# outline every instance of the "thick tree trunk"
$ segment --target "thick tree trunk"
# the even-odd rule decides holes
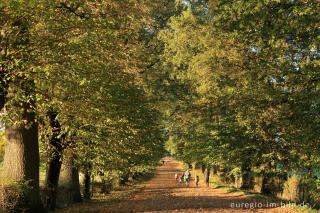
[[[39,189],[39,157],[38,134],[38,125],[35,119],[35,115],[32,111],[32,107],[29,103],[18,101],[14,98],[17,92],[16,86],[12,84],[9,89],[8,98],[11,102],[5,109],[6,116],[10,118],[13,123],[12,125],[6,125],[5,132],[5,150],[3,174],[4,180],[12,180],[18,183],[29,186],[23,192],[24,200],[24,206],[28,212],[43,212],[43,206],[40,198]],[[17,114],[17,112],[22,112],[21,114]]]
[[[50,154],[49,161],[47,165],[46,179],[45,184],[46,193],[45,200],[45,204],[46,208],[51,210],[55,210],[56,204],[56,200],[57,192],[59,177],[61,166],[61,155],[63,148],[62,143],[62,139],[58,137],[60,135],[61,131],[61,127],[59,123],[56,119],[57,113],[55,112],[48,112],[48,117],[50,121],[50,125],[53,130],[52,133],[49,144],[50,144]]]
[[[63,161],[59,180],[58,195],[57,203],[58,207],[62,207],[69,206],[72,204],[77,203],[82,201],[82,199],[80,191],[79,176],[78,167],[77,169],[74,165],[74,155],[71,150],[68,149],[64,151]]]

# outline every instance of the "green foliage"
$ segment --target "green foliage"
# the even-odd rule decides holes
[[[14,82],[17,89],[12,100],[5,103],[7,107],[15,103],[30,103],[37,116],[36,121],[40,125],[41,154],[43,159],[48,159],[53,147],[48,142],[53,136],[61,140],[59,146],[73,150],[77,157],[77,166],[91,169],[94,174],[113,172],[124,176],[138,172],[143,172],[155,166],[163,154],[165,148],[185,163],[195,162],[207,166],[221,166],[228,173],[234,176],[244,172],[265,175],[294,170],[310,176],[305,170],[320,167],[319,142],[320,123],[319,68],[319,17],[318,13],[319,1],[228,1],[224,0],[210,1],[142,1],[138,4],[131,0],[119,1],[53,1],[35,0],[30,1],[2,1],[0,7],[1,16],[0,20],[1,32],[0,38],[1,52],[0,97],[7,93],[9,84]],[[51,127],[47,114],[52,111],[57,113],[56,121],[62,126],[60,131]],[[2,117],[7,126],[11,123],[10,116],[22,115],[23,109]],[[27,122],[19,120],[19,125],[32,126]],[[280,172],[278,165],[284,166]],[[0,159],[2,147],[0,141]]]
[[[319,67],[319,17],[313,8],[320,6],[315,0],[308,3],[299,1],[282,2],[278,1],[222,1],[188,1],[181,15],[171,18],[167,29],[160,32],[159,37],[164,43],[164,51],[161,57],[163,70],[167,70],[171,89],[167,96],[171,97],[168,112],[167,127],[171,136],[169,143],[171,147],[177,147],[176,156],[187,163],[195,162],[210,166],[217,165],[224,167],[227,172],[232,173],[239,170],[264,175],[284,172],[290,170],[300,171],[305,174],[307,169],[319,168],[319,99],[319,72],[315,72]],[[282,171],[277,170],[278,165],[284,165]]]
[[[34,122],[39,123],[41,158],[45,161],[51,159],[52,149],[56,149],[48,142],[53,136],[63,141],[58,145],[63,149],[68,147],[76,153],[76,166],[91,167],[94,174],[109,171],[117,171],[121,173],[143,172],[155,166],[164,153],[160,119],[161,115],[155,101],[156,97],[146,82],[147,78],[144,74],[151,68],[149,63],[156,59],[154,52],[158,51],[154,39],[156,34],[151,33],[164,26],[168,18],[174,11],[174,5],[171,1],[166,7],[161,6],[164,1],[142,1],[139,5],[132,1],[82,1],[75,3],[68,1],[53,1],[36,0],[32,1],[17,1],[1,2],[0,10],[3,15],[0,19],[1,27],[0,43],[5,48],[1,52],[1,95],[7,93],[10,82],[16,82],[18,91],[14,95],[12,101],[32,103],[32,108],[38,116]],[[47,112],[57,112],[56,120],[61,126],[61,131],[51,127]],[[6,126],[10,124],[10,115],[6,115],[2,118]],[[24,113],[17,110],[11,114]],[[6,108],[13,104],[6,102]],[[152,19],[156,14],[159,19]],[[20,119],[19,124],[26,122]]]

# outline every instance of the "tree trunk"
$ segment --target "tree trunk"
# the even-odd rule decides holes
[[[59,182],[58,193],[57,205],[60,207],[70,206],[72,204],[77,203],[82,201],[82,199],[80,191],[79,176],[78,170],[79,169],[74,166],[74,155],[71,150],[68,149],[64,151],[64,155],[63,160],[60,176]]]
[[[90,199],[91,195],[90,190],[91,180],[90,169],[87,168],[85,171],[84,186],[84,198],[89,199]]]
[[[17,92],[17,87],[11,83],[8,94],[8,100],[12,102],[4,108],[6,116],[10,118],[13,123],[11,126],[6,124],[5,133],[5,152],[4,159],[3,176],[5,180],[12,180],[23,185],[27,186],[27,190],[23,190],[24,202],[24,207],[29,210],[26,212],[43,212],[44,210],[40,197],[39,190],[39,157],[38,134],[38,125],[35,119],[35,115],[32,111],[32,107],[30,103],[18,101],[14,98]],[[18,112],[22,113],[17,114]]]
[[[260,193],[263,191],[264,175],[265,174],[256,174],[254,178],[254,190],[255,192]]]
[[[203,172],[204,174],[206,167],[205,165],[201,165],[202,174]]]
[[[61,136],[59,139],[58,136],[60,135],[61,131],[61,127],[59,123],[56,119],[57,113],[55,112],[48,112],[48,117],[50,121],[50,127],[53,129],[49,144],[50,154],[49,161],[47,165],[46,179],[45,184],[46,193],[45,200],[45,205],[47,209],[54,211],[56,206],[56,200],[57,192],[59,177],[61,166],[61,154],[63,150]]]
[[[207,167],[207,173],[210,177],[210,173],[211,169],[210,167]]]
[[[61,167],[60,156],[55,153],[53,153],[52,159],[50,159],[47,166],[46,179],[45,184],[46,194],[45,201],[45,205],[47,209],[54,210],[56,206],[56,197],[58,184],[60,171]]]

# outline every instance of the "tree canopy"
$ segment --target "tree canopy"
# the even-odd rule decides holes
[[[154,1],[112,0],[51,1],[41,0],[19,1],[0,1],[0,107],[4,113],[1,118],[5,126],[5,149],[3,179],[26,183],[31,182],[32,193],[28,195],[31,210],[42,210],[39,194],[39,159],[48,164],[47,185],[53,192],[57,188],[63,153],[73,152],[75,167],[97,174],[116,172],[125,179],[130,174],[134,174],[154,168],[165,152],[165,148],[184,162],[225,168],[229,173],[249,171],[259,174],[271,174],[288,171],[300,172],[311,178],[313,169],[319,169],[320,96],[319,87],[320,3],[316,0],[307,1],[295,0],[228,1],[224,0],[158,0]],[[54,201],[50,208],[55,209]]]

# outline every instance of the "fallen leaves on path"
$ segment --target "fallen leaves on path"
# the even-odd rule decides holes
[[[176,182],[174,177],[175,173],[181,174],[183,172],[178,162],[173,159],[169,159],[165,165],[159,166],[155,175],[150,181],[141,186],[144,189],[130,196],[126,197],[116,204],[96,206],[92,211],[84,211],[87,212],[115,212],[113,213],[145,212],[212,212],[222,213],[227,212],[243,213],[247,212],[272,213],[293,213],[298,211],[285,207],[271,208],[269,203],[261,201],[259,201],[239,193],[227,191],[223,189],[211,187],[206,187],[203,183],[199,183],[199,187],[195,187],[195,183],[193,181],[188,188],[184,183]]]

